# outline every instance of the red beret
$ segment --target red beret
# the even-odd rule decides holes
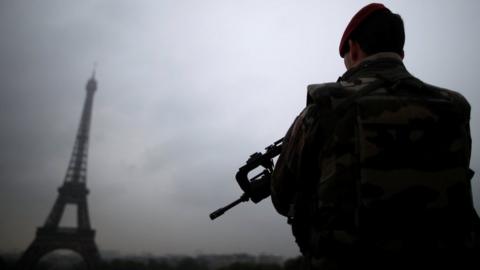
[[[364,20],[374,12],[380,10],[389,10],[382,4],[377,3],[373,3],[364,7],[357,12],[353,17],[347,26],[342,36],[339,48],[340,55],[342,58],[345,53],[346,48],[346,44],[348,41],[352,33]]]

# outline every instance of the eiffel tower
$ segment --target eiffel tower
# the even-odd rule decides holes
[[[28,270],[33,269],[40,259],[46,254],[59,249],[66,249],[71,250],[79,254],[84,259],[87,269],[94,270],[99,269],[100,255],[97,246],[94,240],[95,232],[91,227],[88,211],[87,202],[87,195],[89,191],[86,186],[87,169],[88,142],[94,94],[97,88],[97,84],[94,71],[86,86],[87,93],[73,150],[69,164],[63,184],[58,190],[58,196],[50,213],[45,223],[42,227],[37,228],[36,236],[28,248],[23,254],[17,264],[17,269],[22,270]],[[77,205],[77,227],[60,227],[60,222],[67,204]]]

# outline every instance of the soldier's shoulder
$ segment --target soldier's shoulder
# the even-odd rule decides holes
[[[360,89],[364,87],[370,83],[376,80],[376,78],[360,78],[353,81],[346,81],[344,80],[336,82],[330,82],[318,84],[311,84],[307,86],[307,104],[314,103],[321,104],[325,103],[325,100],[338,99],[342,99],[354,93]]]
[[[459,105],[459,106],[463,106],[469,109],[470,109],[470,105],[467,99],[460,93],[456,91],[450,89],[444,88],[430,84],[424,82],[424,86],[432,90],[437,92],[447,99]]]
[[[306,103],[307,107],[319,105],[323,107],[327,106],[329,107],[331,102],[331,98],[332,94],[337,93],[335,92],[341,91],[341,86],[339,83],[331,82],[326,83],[316,84],[311,84],[307,86],[307,98]]]

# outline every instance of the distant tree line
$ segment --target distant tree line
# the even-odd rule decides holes
[[[116,259],[109,262],[104,262],[102,269],[107,270],[211,270],[205,260],[186,257],[173,264],[163,260],[156,260],[152,259],[145,262],[126,259]],[[297,270],[305,269],[305,265],[302,257],[295,258],[289,259],[282,264],[255,262],[234,262],[226,266],[220,267],[214,270]]]
[[[211,269],[206,261],[201,258],[184,257],[173,263],[164,259],[149,259],[143,260],[128,258],[120,258],[102,261],[101,270],[292,270],[305,269],[303,259],[299,257],[286,260],[283,264],[259,262],[234,262],[225,266]],[[86,270],[85,264],[83,262],[69,265],[63,265],[60,267],[49,262],[41,261],[35,268],[35,270],[61,269],[68,270]],[[0,269],[5,270],[13,270],[16,262],[12,260],[6,260],[0,257]]]

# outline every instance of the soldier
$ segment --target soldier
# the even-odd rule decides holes
[[[431,267],[454,264],[462,269],[461,260],[470,260],[476,243],[474,231],[478,229],[478,217],[473,207],[470,182],[474,172],[469,168],[471,145],[469,124],[471,107],[464,97],[456,92],[428,85],[411,75],[403,64],[405,34],[402,18],[381,4],[368,4],[351,19],[341,39],[339,51],[347,70],[336,82],[308,86],[306,107],[295,120],[284,139],[282,151],[274,170],[271,183],[272,201],[278,213],[287,217],[300,250],[314,267],[341,269],[361,266],[387,269],[418,266]]]

